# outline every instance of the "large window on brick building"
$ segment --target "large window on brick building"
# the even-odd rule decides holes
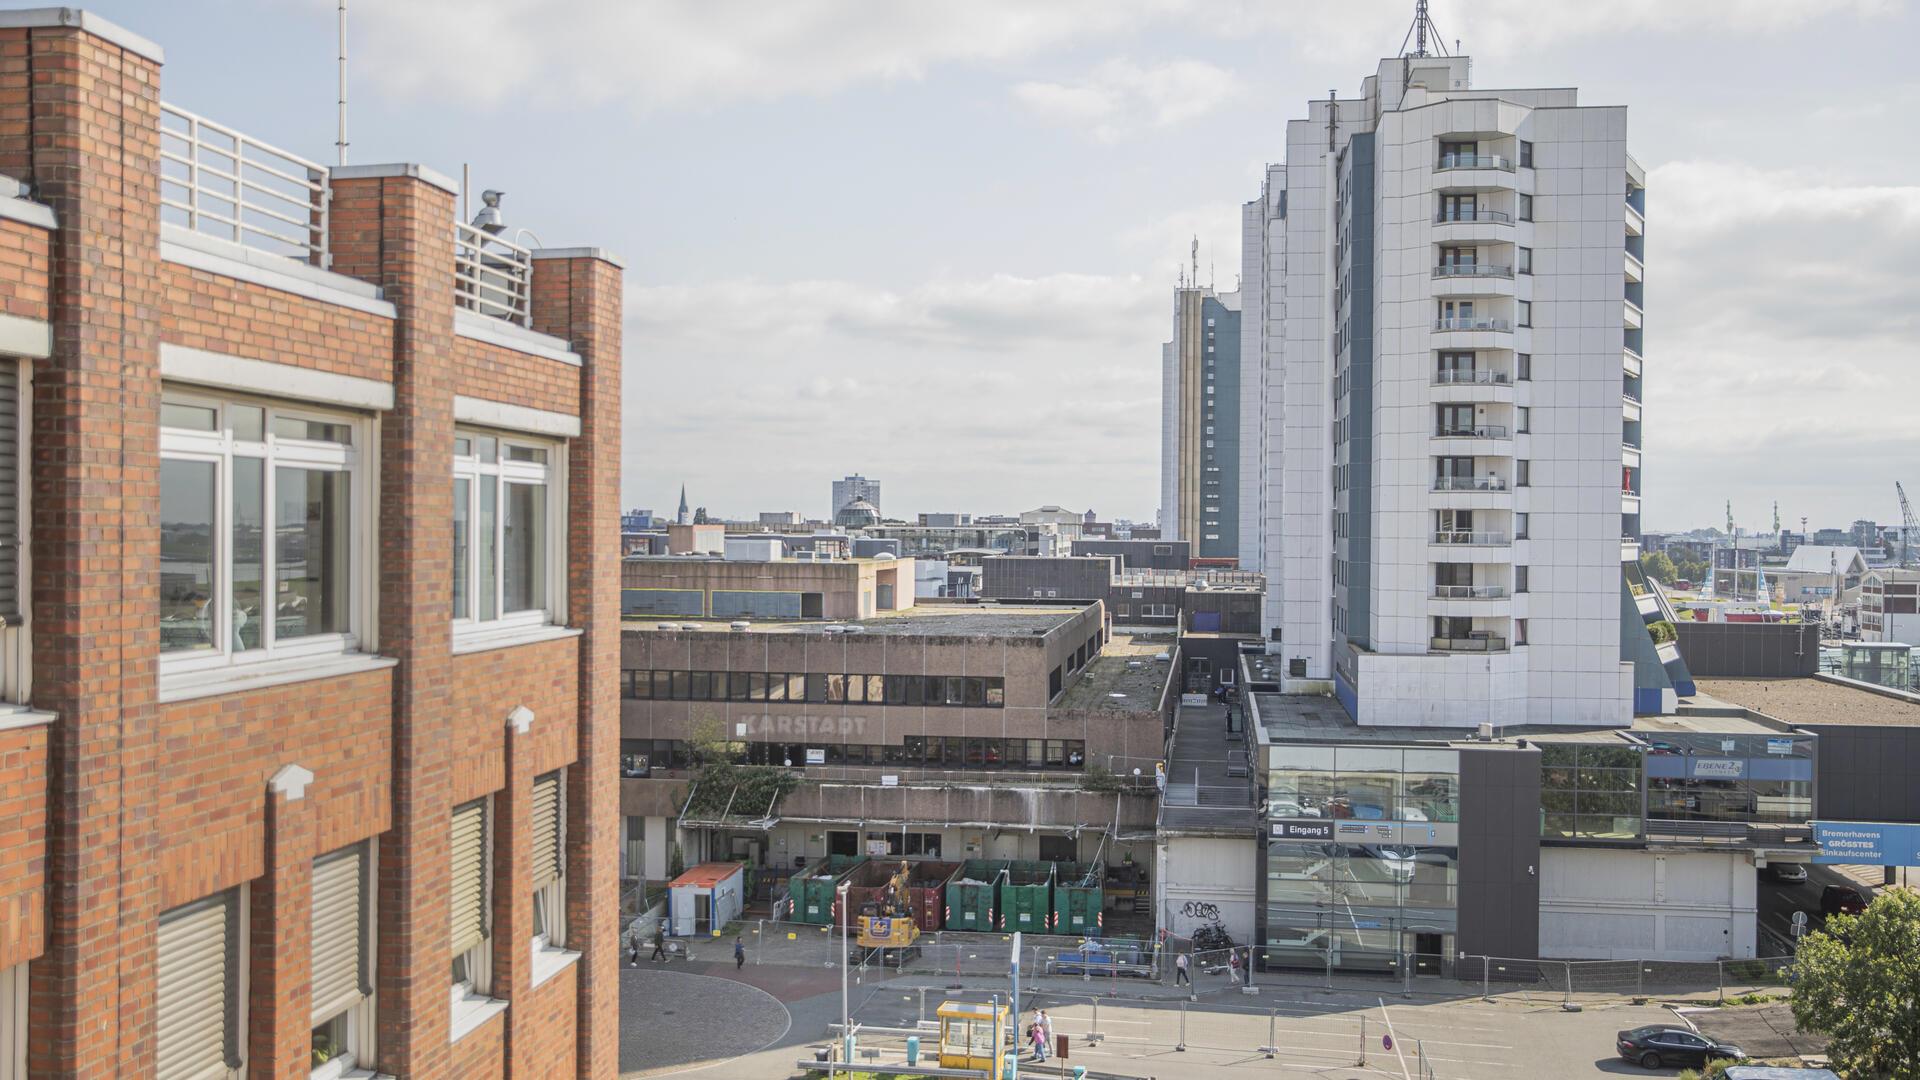
[[[366,429],[359,417],[273,402],[168,391],[161,409],[160,529],[160,646],[165,673],[279,659],[290,660],[357,650],[360,597],[369,577],[365,505],[372,487],[360,473]]]
[[[457,633],[538,626],[557,620],[560,608],[564,516],[556,488],[560,451],[556,444],[464,429],[455,435],[454,475],[452,615]]]

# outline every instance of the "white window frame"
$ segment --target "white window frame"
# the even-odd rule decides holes
[[[353,1070],[371,1067],[376,1055],[375,1033],[377,1029],[376,990],[371,989],[343,1014],[347,1021],[346,1051],[311,1070],[310,1080],[339,1080]],[[377,956],[378,884],[376,869],[377,852],[374,840],[364,840],[352,845],[360,848],[362,875],[361,898],[361,948],[365,973],[370,983]]]
[[[213,558],[215,563],[213,649],[160,653],[161,675],[243,668],[250,665],[361,652],[370,637],[373,577],[375,485],[368,462],[374,426],[365,415],[267,398],[165,387],[163,402],[216,410],[216,432],[161,427],[161,459],[208,463],[214,466]],[[278,641],[276,619],[263,620],[260,647],[234,650],[232,589],[233,463],[239,457],[263,462],[262,592],[274,596],[277,469],[287,467],[346,473],[348,480],[348,575],[346,585],[347,631]],[[275,418],[282,416],[341,425],[350,429],[351,445],[279,437],[272,432]],[[229,405],[265,409],[263,442],[242,442],[232,437],[227,411]]]
[[[456,428],[456,440],[467,440],[469,453],[459,454],[457,441],[452,466],[453,480],[468,480],[467,610],[463,613],[451,613],[455,637],[515,631],[565,623],[566,537],[565,442],[488,429],[464,427]],[[545,607],[505,612],[504,549],[507,487],[516,484],[545,488],[546,562]],[[492,579],[496,610],[489,619],[477,612],[480,550],[477,534],[481,486],[490,483],[496,486]],[[505,460],[510,447],[544,451],[545,463]],[[495,439],[495,461],[482,461],[478,453],[479,439]]]

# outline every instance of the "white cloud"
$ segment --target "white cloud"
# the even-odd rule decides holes
[[[1111,513],[1141,518],[1153,512],[1159,387],[1157,342],[1164,333],[1164,290],[1139,278],[1061,274],[1027,277],[1002,274],[978,278],[935,280],[901,291],[879,290],[843,280],[773,283],[749,280],[627,289],[625,487],[630,502],[651,507],[686,478],[696,501],[730,515],[793,507],[819,513],[823,507],[758,505],[773,491],[825,503],[829,472],[860,469],[890,482],[886,506],[893,514],[939,507],[976,510],[1097,500]]]
[[[364,5],[352,12],[352,45],[357,74],[373,79],[388,94],[486,107],[522,97],[568,105],[700,106],[834,91],[865,83],[922,78],[942,63],[999,61],[1036,55],[1049,49],[1167,27],[1233,37],[1275,33],[1295,55],[1372,57],[1390,52],[1410,17],[1405,0],[1353,0],[1339,5],[1274,4],[1267,0],[842,0],[567,0],[406,0]],[[1464,38],[1469,54],[1504,56],[1586,34],[1691,34],[1708,28],[1724,36],[1782,33],[1828,17],[1876,17],[1901,10],[1903,0],[1748,0],[1741,2],[1534,0],[1441,0],[1434,15],[1447,39]],[[1042,107],[1084,116],[1111,107],[1097,78],[1090,86],[1053,81],[1030,84]],[[1162,86],[1145,90],[1172,105],[1177,92],[1216,89],[1220,69],[1145,68]],[[331,0],[304,0],[330,12]]]
[[[1648,351],[1649,511],[1652,521],[1677,523],[1709,517],[1689,508],[1681,493],[1731,490],[1737,503],[1779,498],[1788,517],[1846,500],[1831,485],[1876,497],[1920,450],[1911,367],[1920,335],[1920,186],[1850,184],[1830,173],[1763,169],[1739,164],[1687,161],[1653,169],[1648,184]],[[1825,490],[1807,474],[1825,471]]]
[[[917,0],[911,3],[777,0],[572,0],[410,0],[366,6],[353,13],[360,68],[395,94],[491,105],[520,96],[590,105],[621,101],[637,108],[769,99],[796,93],[827,93],[858,83],[921,78],[936,65],[958,61],[989,61],[1024,56],[1064,42],[1129,30],[1188,6],[1189,0]]]
[[[1181,59],[1145,66],[1123,57],[1105,61],[1081,77],[1068,82],[1026,81],[1012,87],[1014,98],[1043,119],[1085,129],[1098,141],[1115,142],[1143,128],[1162,128],[1204,115],[1228,103],[1241,88],[1232,71],[1199,60]]]

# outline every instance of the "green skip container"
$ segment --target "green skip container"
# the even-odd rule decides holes
[[[837,884],[852,870],[868,861],[866,856],[831,855],[811,863],[789,879],[789,921],[825,926],[833,921],[833,906]]]
[[[944,929],[989,932],[996,929],[997,894],[1000,881],[1008,866],[1006,860],[969,860],[963,864],[958,872],[946,885],[945,894]]]
[[[1086,937],[1099,937],[1103,931],[1103,890],[1104,868],[1102,863],[1056,863],[1050,933]]]
[[[1049,929],[1055,864],[1048,862],[1015,861],[1010,864],[1000,886],[998,928],[1004,932],[1047,933]]]

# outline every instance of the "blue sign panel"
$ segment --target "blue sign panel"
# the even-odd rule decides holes
[[[1814,821],[1813,837],[1820,850],[1815,863],[1893,866],[1920,866],[1920,825],[1910,824],[1832,821]]]

